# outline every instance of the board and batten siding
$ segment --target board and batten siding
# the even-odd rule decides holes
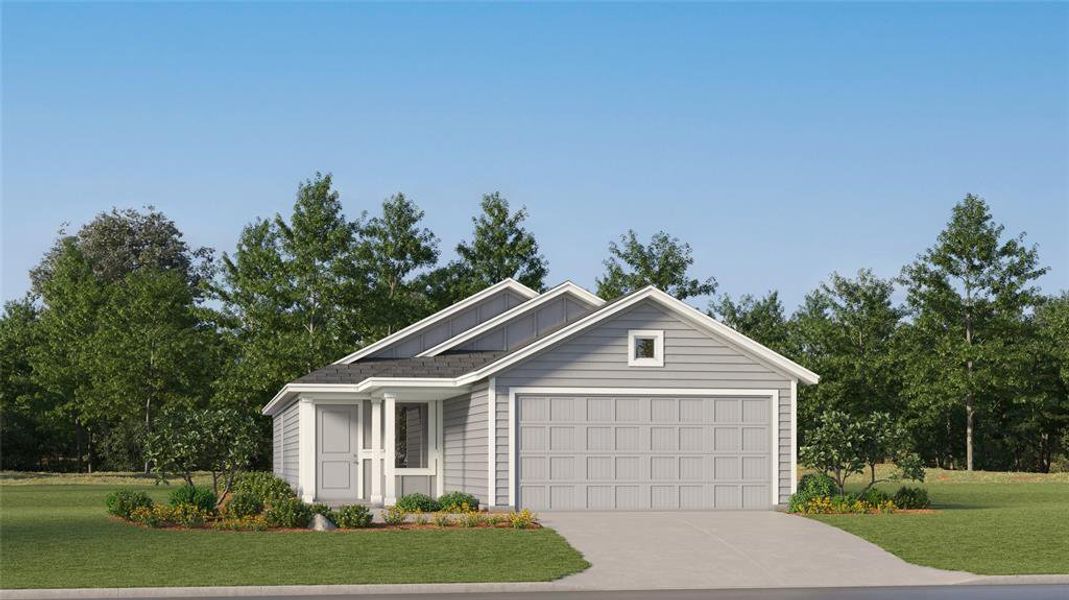
[[[446,492],[462,491],[474,494],[484,505],[488,500],[488,441],[489,437],[488,404],[488,384],[483,382],[473,387],[470,393],[444,401],[443,422],[444,488]]]
[[[286,481],[296,490],[299,479],[298,473],[299,465],[299,420],[298,403],[294,402],[287,408],[276,414],[273,419],[273,473]]]
[[[401,358],[412,357],[472,328],[527,300],[511,290],[505,289],[480,302],[458,314],[433,325],[421,329],[371,354],[368,358]]]
[[[779,495],[781,504],[789,500],[791,479],[791,379],[727,343],[679,318],[652,301],[645,301],[539,353],[497,374],[496,381],[497,444],[496,493],[499,506],[508,503],[508,401],[510,387],[556,387],[649,388],[652,394],[659,388],[774,389],[779,390]],[[664,367],[628,367],[628,330],[634,329],[664,330]]]
[[[458,350],[473,351],[499,351],[510,350],[550,330],[558,328],[564,324],[573,322],[589,314],[595,307],[568,292],[533,310],[526,311],[516,316],[471,340],[457,346]]]

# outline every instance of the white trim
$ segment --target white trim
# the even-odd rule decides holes
[[[772,390],[771,399],[771,446],[772,453],[770,462],[772,463],[771,470],[772,479],[771,484],[771,505],[776,507],[779,503],[780,474],[779,472],[780,456],[780,446],[779,442],[780,438],[779,428],[780,414],[779,390]]]
[[[435,482],[435,497],[441,497],[445,492],[444,480],[445,478],[445,464],[444,451],[445,447],[444,432],[444,402],[434,402],[429,405],[435,412],[437,416],[437,424],[435,432],[436,436],[436,455],[435,462],[437,470]]]
[[[478,325],[444,341],[437,345],[416,355],[418,357],[426,357],[435,356],[448,349],[475,338],[498,326],[564,295],[569,293],[592,305],[595,309],[604,305],[605,301],[587,290],[569,281],[565,281],[561,284]]]
[[[371,481],[370,500],[372,504],[382,504],[383,499],[382,484],[382,400],[377,398],[371,398],[372,409],[371,414]]]
[[[260,412],[265,415],[272,416],[275,411],[291,394],[324,393],[348,393],[353,395],[342,401],[365,399],[371,398],[368,391],[382,387],[401,388],[452,389],[466,385],[459,383],[457,378],[382,377],[369,377],[356,384],[326,384],[292,383],[286,384]]]
[[[384,471],[385,479],[383,504],[392,506],[396,501],[396,429],[396,398],[394,394],[387,393],[383,395],[384,427]]]
[[[497,449],[496,438],[496,405],[497,401],[496,388],[496,378],[490,377],[487,391],[488,397],[488,468],[487,472],[488,480],[487,488],[488,506],[492,507],[496,506],[496,469],[497,465],[496,454]]]
[[[298,492],[304,502],[314,502],[316,493],[317,447],[317,424],[316,405],[313,399],[301,397],[299,401],[298,410],[299,425],[298,430],[299,438],[298,442],[299,454],[298,483]]]
[[[628,366],[633,367],[664,367],[664,330],[628,330]],[[644,339],[652,338],[654,342],[654,355],[651,359],[646,357],[640,358],[635,356],[636,343],[639,338]]]
[[[538,296],[537,292],[511,278],[507,278],[419,321],[385,337],[332,363],[334,364],[349,364],[402,339],[407,336],[456,314],[487,298],[500,291],[508,289],[528,299]]]
[[[357,499],[363,500],[365,497],[363,465],[365,458],[367,458],[364,446],[364,418],[363,400],[356,401],[357,425],[357,476]]]
[[[774,389],[692,388],[615,388],[583,387],[514,387],[509,389],[509,506],[515,509],[518,496],[518,481],[515,465],[518,449],[515,441],[517,437],[517,395],[555,394],[568,395],[660,395],[679,396],[686,395],[709,396],[764,396],[770,398],[771,460],[772,466],[771,471],[772,479],[770,484],[773,507],[779,504],[779,390]]]
[[[819,382],[820,376],[710,317],[681,301],[653,287],[649,286],[624,299],[609,305],[516,352],[511,353],[488,365],[457,378],[458,383],[470,383],[498,372],[536,353],[642,301],[648,299],[656,301],[692,323],[718,335],[739,349],[766,363],[789,378],[796,378],[805,383],[814,384]]]
[[[791,439],[790,448],[791,452],[790,461],[791,478],[789,490],[792,495],[797,492],[798,474],[798,433],[797,398],[797,380],[792,379],[790,386],[790,435]]]

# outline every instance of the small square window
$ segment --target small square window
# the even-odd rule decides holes
[[[662,330],[631,330],[628,334],[628,366],[651,367],[664,367],[664,336]]]

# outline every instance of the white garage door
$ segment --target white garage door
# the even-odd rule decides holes
[[[767,396],[658,396],[538,395],[517,395],[519,433],[518,458],[519,506],[537,510],[648,510],[767,509],[772,505],[771,399]]]

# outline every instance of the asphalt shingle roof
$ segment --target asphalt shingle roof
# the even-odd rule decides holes
[[[332,364],[296,379],[295,383],[357,384],[370,377],[452,378],[475,370],[507,354],[507,352],[466,352],[464,353],[444,353],[438,356],[391,359],[366,358],[351,364]]]

